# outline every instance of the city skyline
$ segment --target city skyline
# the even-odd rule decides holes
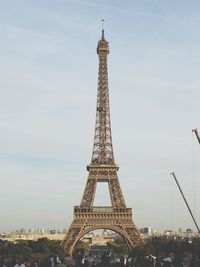
[[[18,228],[37,226],[43,228],[67,228],[72,218],[73,206],[80,203],[87,176],[86,166],[91,162],[95,118],[98,66],[98,59],[95,50],[101,35],[101,18],[105,18],[105,34],[110,46],[110,52],[108,60],[110,98],[113,143],[115,158],[120,167],[119,177],[127,205],[133,208],[133,219],[139,229],[147,224],[157,229],[176,229],[178,225],[183,228],[191,228],[196,230],[170,173],[174,170],[199,223],[200,219],[199,202],[200,147],[192,133],[192,128],[200,127],[200,107],[198,103],[200,95],[199,63],[200,55],[200,37],[198,33],[200,22],[198,18],[200,3],[193,1],[194,5],[190,5],[187,1],[176,1],[172,4],[168,2],[128,1],[123,4],[119,1],[100,1],[47,1],[11,1],[1,2],[0,25],[3,41],[0,45],[0,67],[2,75],[0,82],[0,128],[1,132],[0,147],[0,191],[1,199],[0,206],[1,216],[0,231],[8,231]],[[101,204],[101,197],[106,198],[101,189],[97,202]]]
[[[15,233],[21,235],[19,234],[37,233],[35,234],[42,233],[52,233],[50,234],[59,233],[66,234],[67,230],[66,228],[60,229],[38,228],[36,227],[34,228],[29,227],[27,228],[13,229],[12,231],[8,232],[4,231],[0,232],[0,234],[8,234]],[[179,231],[183,232],[187,233],[186,232],[190,231],[195,234],[198,235],[198,231],[197,230],[193,231],[192,229],[188,228],[183,229],[183,228],[178,227],[175,229],[174,230],[170,229],[164,229],[161,231],[159,231],[150,226],[147,226],[137,229],[141,232],[151,229],[150,230],[155,233],[152,234],[159,234],[163,233],[168,232],[178,233]],[[97,229],[90,231],[87,232],[89,233],[106,231],[115,232],[115,231],[109,229],[105,229],[101,228],[103,229]],[[85,234],[87,235],[87,233]]]

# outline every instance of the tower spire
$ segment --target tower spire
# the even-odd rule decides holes
[[[104,39],[104,19],[100,20],[102,21],[102,39]]]
[[[109,53],[109,46],[108,42],[104,39],[104,20],[102,20],[102,38],[98,41],[97,52],[99,60],[98,81],[97,99],[96,118],[95,130],[94,141],[93,147],[92,160],[91,164],[96,165],[115,165],[112,141],[111,130],[110,114],[109,99],[108,79],[107,62],[107,56]]]

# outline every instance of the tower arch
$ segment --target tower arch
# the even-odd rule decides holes
[[[84,235],[90,232],[100,229],[105,229],[113,231],[121,236],[124,240],[126,244],[129,251],[131,251],[132,250],[131,241],[124,231],[125,230],[121,229],[117,226],[112,226],[112,225],[105,227],[105,225],[100,226],[100,225],[98,226],[87,226],[86,229],[82,230],[80,234],[79,234],[74,242],[73,246],[71,247],[69,252],[69,256],[72,256],[76,246],[81,239],[82,237],[83,239]]]

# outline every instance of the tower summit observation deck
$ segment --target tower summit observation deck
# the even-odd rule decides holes
[[[101,38],[98,42],[97,51],[99,61],[98,82],[97,97],[96,118],[94,140],[91,164],[86,168],[89,172],[85,188],[80,205],[74,207],[74,218],[62,243],[68,255],[72,255],[74,249],[78,241],[87,233],[96,229],[110,229],[120,234],[126,242],[130,251],[136,247],[145,244],[132,220],[132,209],[127,207],[123,196],[118,177],[117,172],[119,168],[115,163],[112,140],[110,115],[109,98],[107,60],[109,52],[109,45],[104,36],[104,29],[102,29],[102,34]],[[98,182],[108,183],[111,202],[111,206],[94,206],[94,202],[97,185]]]

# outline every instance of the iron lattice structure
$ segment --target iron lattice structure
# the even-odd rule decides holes
[[[98,87],[97,96],[96,122],[95,127],[94,143],[91,163],[87,168],[89,173],[85,188],[80,205],[74,207],[74,216],[73,221],[62,243],[65,248],[65,251],[71,256],[76,244],[84,235],[90,231],[97,229],[110,229],[120,234],[125,240],[130,250],[134,249],[136,247],[145,244],[132,220],[132,209],[127,207],[123,196],[118,177],[117,172],[119,168],[115,163],[113,150],[111,130],[108,82],[107,61],[107,57],[109,53],[109,45],[104,36],[104,30],[102,30],[102,36],[97,47],[97,52],[99,59]],[[94,200],[98,181],[108,183],[112,207],[98,207],[94,206]]]
[[[109,46],[107,42],[104,37],[104,30],[102,33],[102,37],[98,44],[97,49],[97,53],[99,57],[99,67],[98,82],[97,101],[96,118],[95,131],[93,151],[92,158],[92,164],[96,164],[100,165],[105,164],[110,164],[110,165],[114,164],[114,156],[112,142],[111,127],[110,118],[109,97],[107,67],[107,56],[109,52]]]

